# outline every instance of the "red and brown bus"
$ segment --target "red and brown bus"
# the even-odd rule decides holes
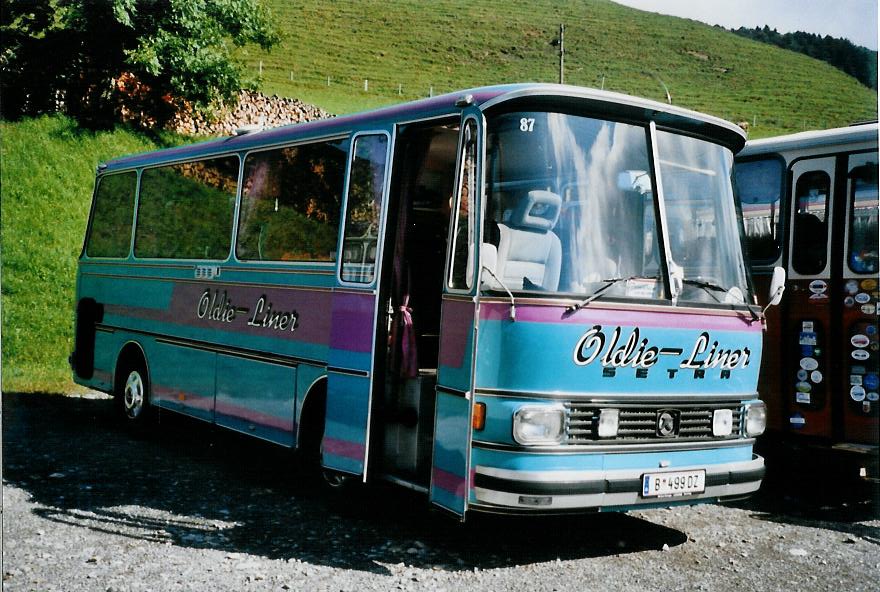
[[[837,476],[856,476],[876,484],[878,460],[878,391],[878,213],[878,125],[874,123],[750,141],[737,158],[736,181],[742,205],[746,239],[758,296],[766,294],[774,266],[784,267],[788,278],[781,306],[767,310],[768,324],[759,390],[768,408],[768,445],[779,451],[806,453],[812,459],[825,458],[841,471]],[[801,472],[811,465],[798,464],[794,470]]]

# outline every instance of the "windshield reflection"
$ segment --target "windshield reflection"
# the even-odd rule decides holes
[[[739,227],[731,183],[733,156],[730,151],[720,146],[696,139],[661,131],[657,133],[657,140],[670,252],[675,265],[682,268],[683,285],[679,300],[705,302],[744,303],[747,290],[747,277],[742,255]]]
[[[487,140],[486,211],[481,259],[492,272],[483,274],[483,289],[590,298],[601,289],[601,297],[652,300],[669,298],[663,281],[655,211],[656,206],[650,173],[646,127],[559,113],[518,112],[498,115],[489,120]],[[701,222],[699,229],[679,229],[673,257],[681,256],[686,278],[721,284],[722,289],[693,286],[682,289],[682,299],[703,302],[742,302],[747,289],[736,227],[736,215],[727,167],[730,152],[714,145],[686,138],[687,142],[675,144],[676,136],[666,142],[669,162],[712,171],[710,175],[690,172],[699,181],[687,181],[678,171],[669,173],[669,192],[676,226],[695,219]],[[708,147],[696,150],[715,154],[708,163],[691,155],[689,141]],[[699,266],[681,251],[701,252]],[[711,211],[719,218],[704,219]],[[733,251],[730,238],[736,238]]]

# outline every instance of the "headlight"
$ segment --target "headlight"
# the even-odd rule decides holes
[[[748,405],[746,408],[746,434],[752,437],[759,436],[765,431],[766,425],[766,408],[764,402],[757,402]]]
[[[513,437],[519,443],[525,445],[560,443],[564,433],[564,410],[561,406],[549,405],[520,407],[515,413],[513,419]]]
[[[602,409],[600,410],[597,433],[600,438],[609,438],[617,436],[619,425],[619,409]]]
[[[713,414],[712,432],[715,437],[729,436],[732,432],[733,420],[733,412],[729,409],[716,409]]]

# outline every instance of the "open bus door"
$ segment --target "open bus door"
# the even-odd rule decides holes
[[[329,352],[325,427],[322,442],[322,462],[332,480],[335,471],[341,483],[344,475],[353,475],[366,479],[370,417],[372,406],[371,388],[375,379],[376,321],[379,302],[377,287],[381,253],[377,240],[383,219],[384,197],[387,193],[391,138],[387,132],[364,132],[353,137],[347,174],[344,227],[339,272],[340,288],[334,290],[332,302],[332,324]]]
[[[477,196],[482,172],[477,166],[482,149],[482,118],[466,114],[461,130],[457,171],[457,187],[450,225],[447,272],[442,299],[438,373],[430,486],[431,502],[460,516],[464,515],[467,505],[470,476],[470,454],[477,310],[477,279],[475,240],[477,233]]]

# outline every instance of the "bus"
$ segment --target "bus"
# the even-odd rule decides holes
[[[781,466],[799,467],[796,472],[820,471],[822,479],[829,477],[851,484],[861,482],[876,488],[878,473],[878,409],[878,250],[878,125],[872,122],[843,128],[806,132],[748,142],[736,162],[736,183],[741,202],[750,261],[759,296],[774,266],[784,266],[789,278],[782,306],[768,312],[768,330],[759,390],[768,408],[768,454],[772,448],[782,459],[806,461],[801,463],[780,462]]]
[[[112,160],[98,166],[93,203],[77,275],[76,336],[71,362],[77,383],[115,395],[120,417],[133,426],[146,420],[150,410],[179,413],[297,450],[316,462],[330,485],[386,480],[424,494],[431,503],[463,519],[468,512],[528,513],[622,509],[734,499],[758,490],[766,469],[752,449],[765,424],[765,408],[756,393],[764,327],[743,255],[741,223],[731,181],[734,154],[745,145],[744,133],[724,120],[640,98],[571,86],[524,84],[473,89],[359,114],[267,130]]]

